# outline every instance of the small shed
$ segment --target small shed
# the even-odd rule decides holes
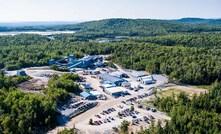
[[[27,76],[26,72],[23,70],[18,70],[17,73],[18,76]]]

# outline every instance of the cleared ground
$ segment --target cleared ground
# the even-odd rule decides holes
[[[181,92],[185,92],[190,98],[194,95],[193,94],[201,95],[199,94],[203,93],[207,93],[209,91],[206,89],[204,89],[191,86],[175,86],[171,87],[168,87],[161,90],[163,91],[158,91],[160,92],[156,93],[162,97],[167,97],[172,96],[173,92],[175,96],[179,95]]]

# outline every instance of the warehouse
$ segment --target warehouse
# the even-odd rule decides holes
[[[98,97],[96,98],[102,97],[102,94],[97,91],[90,91],[90,92],[92,95]]]
[[[138,78],[138,80],[142,82],[144,84],[153,84],[154,82],[153,76],[151,75],[147,76],[146,76]]]
[[[109,74],[118,78],[128,78],[128,75],[127,74],[116,71]]]
[[[109,88],[116,87],[116,85],[115,84],[105,83],[100,86],[104,88],[104,89]]]
[[[115,87],[111,88],[108,88],[104,89],[104,93],[105,92],[110,95],[118,97],[121,96],[125,91],[126,93],[126,89],[122,87]]]
[[[132,71],[131,74],[133,77],[137,77],[136,78],[145,76],[146,75],[142,72],[138,71]]]
[[[104,81],[106,81],[112,84],[115,84],[117,86],[121,86],[122,83],[126,81],[126,80],[119,78],[118,78],[114,76],[112,76],[108,74],[98,74],[98,77]]]

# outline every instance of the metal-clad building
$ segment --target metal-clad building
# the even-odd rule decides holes
[[[93,100],[97,98],[94,96],[92,96],[94,95],[88,92],[81,92],[80,94],[83,98],[91,100]]]
[[[153,84],[154,82],[153,76],[151,75],[147,76],[145,76],[138,79],[140,81],[144,84]]]
[[[137,77],[135,78],[141,77],[145,75],[143,72],[137,71],[132,71],[131,74],[132,76]]]
[[[127,81],[126,80],[112,76],[108,74],[98,74],[98,77],[103,80],[106,81],[107,81],[118,86],[120,86],[123,82]]]
[[[18,76],[27,76],[26,72],[23,70],[18,70],[17,73]]]

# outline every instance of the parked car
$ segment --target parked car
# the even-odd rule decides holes
[[[151,108],[147,106],[146,109],[146,110],[150,111],[148,110],[151,110]]]
[[[142,105],[138,105],[138,108],[143,108],[143,106]]]
[[[156,112],[157,110],[153,108],[151,110],[152,112]]]

